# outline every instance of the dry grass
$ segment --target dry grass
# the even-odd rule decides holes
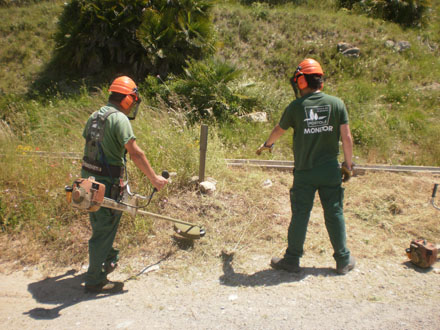
[[[206,228],[206,236],[194,242],[184,240],[175,235],[169,222],[140,217],[134,219],[127,215],[123,215],[123,223],[115,243],[121,249],[123,262],[127,272],[132,272],[130,257],[148,264],[166,257],[174,261],[167,266],[167,271],[179,272],[189,280],[195,273],[206,272],[211,268],[222,264],[221,253],[234,254],[237,272],[242,267],[250,268],[255,260],[283,254],[286,244],[286,238],[290,215],[289,189],[292,182],[292,173],[256,169],[248,170],[231,169],[224,171],[222,178],[217,178],[217,190],[212,196],[200,195],[195,186],[168,196],[163,193],[156,197],[151,211],[199,224]],[[440,176],[431,174],[421,174],[369,172],[354,178],[345,185],[345,210],[348,245],[354,255],[360,259],[385,259],[390,258],[405,261],[404,251],[411,239],[423,237],[438,244],[440,235],[439,212],[429,205],[433,183],[440,181]],[[69,215],[71,223],[55,230],[44,232],[46,240],[41,240],[42,233],[31,233],[36,227],[29,226],[9,235],[0,234],[1,263],[14,263],[18,267],[29,264],[39,264],[45,267],[87,264],[87,242],[90,232],[86,214],[78,212]],[[312,211],[305,247],[304,264],[333,266],[332,251],[324,223],[318,196]],[[265,187],[264,182],[269,179],[273,186]],[[60,207],[68,207],[61,202]]]
[[[196,273],[205,272],[222,264],[221,256],[223,251],[229,255],[234,254],[235,270],[249,272],[256,260],[282,255],[286,247],[287,228],[290,221],[290,205],[288,192],[292,178],[290,173],[259,170],[230,170],[228,177],[218,184],[219,190],[212,196],[203,196],[194,190],[183,192],[176,196],[170,196],[161,212],[179,218],[201,224],[206,228],[207,233],[205,237],[191,244],[176,238],[170,240],[171,224],[158,221],[154,222],[155,238],[146,246],[142,247],[143,255],[151,257],[171,253],[173,259],[177,263],[168,264],[167,270],[181,272],[182,276],[189,279]],[[438,244],[440,235],[439,213],[429,204],[433,183],[440,180],[438,175],[424,174],[416,174],[376,173],[370,172],[354,178],[345,185],[345,210],[348,245],[353,254],[359,259],[369,262],[379,259],[386,260],[393,259],[403,263],[406,259],[405,250],[412,238],[425,238]],[[333,253],[324,224],[319,198],[316,198],[309,225],[303,261],[305,265],[321,265],[334,266]],[[269,178],[273,183],[272,187],[264,188],[263,184]]]

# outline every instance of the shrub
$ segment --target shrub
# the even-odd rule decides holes
[[[142,22],[136,31],[136,35],[146,54],[153,69],[149,71],[155,74],[160,74],[163,78],[169,72],[180,72],[188,58],[201,59],[206,54],[211,54],[214,50],[211,44],[212,39],[211,22],[208,13],[211,7],[210,2],[203,0],[156,0],[151,2],[153,4],[146,7],[142,18]]]
[[[388,21],[392,21],[405,26],[417,26],[426,23],[428,10],[431,8],[431,0],[339,0],[339,6],[342,8],[353,9],[357,11],[362,12],[374,17],[378,17]]]
[[[56,54],[54,62],[56,66],[86,75],[109,70],[131,75],[136,78],[143,77],[148,73],[155,74],[167,75],[169,70],[178,71],[183,65],[186,59],[192,57],[199,58],[203,56],[204,52],[210,50],[211,27],[208,14],[210,7],[209,2],[202,0],[80,0],[72,0],[65,8],[59,22],[59,27],[56,37]]]
[[[207,59],[203,61],[198,61],[192,60],[188,61],[183,74],[178,76],[171,76],[166,84],[158,84],[157,79],[151,77],[146,80],[145,87],[148,96],[152,97],[156,94],[169,105],[169,108],[185,114],[190,123],[195,123],[201,120],[215,121],[224,122],[232,119],[237,116],[252,112],[259,103],[258,98],[247,93],[248,88],[253,85],[252,83],[244,84],[237,83],[242,73],[229,64],[211,59]]]

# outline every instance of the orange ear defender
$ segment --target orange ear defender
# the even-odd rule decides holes
[[[120,102],[121,107],[125,110],[129,109],[133,104],[134,103],[134,99],[133,95],[126,95],[124,99]]]
[[[299,89],[304,89],[308,87],[308,85],[303,72],[300,70],[303,69],[299,65],[294,75],[294,81],[297,85]]]

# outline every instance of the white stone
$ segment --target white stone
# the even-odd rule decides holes
[[[267,122],[267,116],[266,112],[255,112],[243,116],[241,117],[253,122]]]
[[[205,194],[212,194],[216,189],[216,185],[213,183],[208,181],[204,181],[199,184],[200,191]]]

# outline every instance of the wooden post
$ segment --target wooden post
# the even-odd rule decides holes
[[[205,178],[205,169],[206,159],[207,147],[208,131],[208,127],[207,125],[203,125],[201,126],[200,145],[200,152],[199,173],[199,182],[203,182]]]

